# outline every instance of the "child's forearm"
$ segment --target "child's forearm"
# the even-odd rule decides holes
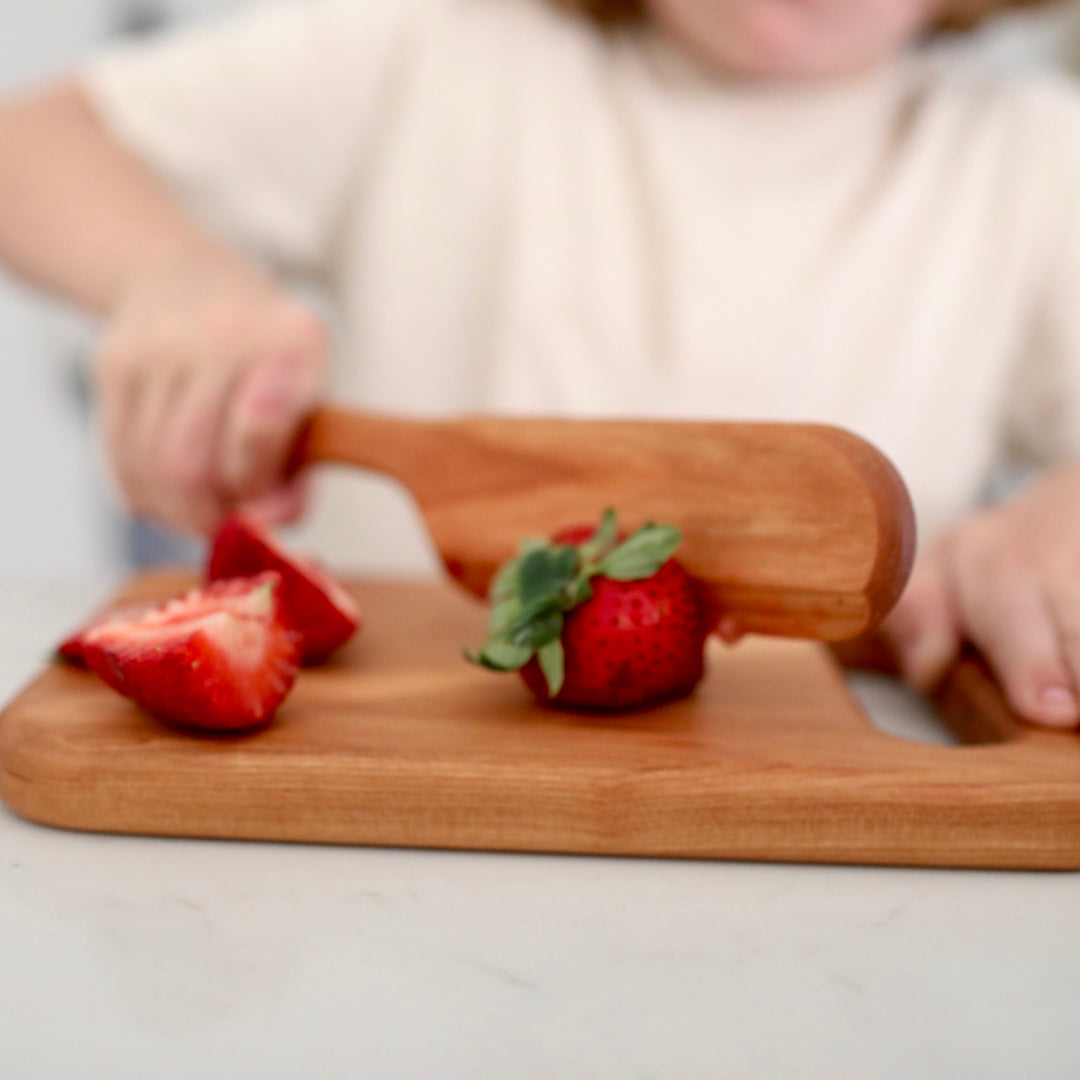
[[[16,273],[99,313],[112,310],[131,283],[142,274],[172,263],[243,264],[239,256],[195,226],[152,173],[112,137],[99,122],[84,92],[72,81],[0,106],[0,261]]]

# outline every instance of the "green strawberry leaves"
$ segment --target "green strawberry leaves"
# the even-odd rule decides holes
[[[468,658],[492,670],[503,671],[515,670],[526,663],[534,652],[531,646],[516,645],[501,637],[492,637],[484,646],[479,654],[474,656],[467,654]]]
[[[674,526],[647,523],[620,544],[616,512],[606,509],[595,532],[579,544],[555,543],[530,537],[521,543],[517,556],[500,567],[488,593],[493,604],[486,641],[477,654],[465,653],[467,659],[495,671],[517,671],[536,656],[552,698],[563,685],[565,660],[561,637],[565,614],[592,597],[591,578],[600,575],[623,581],[650,578],[669,559],[682,541],[682,533]]]
[[[556,638],[537,650],[537,657],[549,691],[551,696],[555,696],[562,687],[565,675],[564,666],[565,657],[561,638]]]
[[[616,515],[612,508],[607,508],[603,513],[600,524],[592,537],[579,545],[580,556],[583,562],[588,563],[597,562],[613,549],[618,540],[618,527]]]
[[[600,561],[597,572],[609,578],[626,581],[646,578],[657,572],[678,547],[682,539],[682,533],[673,526],[648,523],[611,551]]]
[[[554,547],[547,547],[530,550],[521,560],[518,572],[518,594],[525,605],[566,589],[573,582],[578,566],[578,554],[575,548],[569,545],[561,545]]]

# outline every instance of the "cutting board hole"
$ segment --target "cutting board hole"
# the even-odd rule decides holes
[[[959,746],[964,745],[936,713],[927,701],[898,679],[864,672],[848,672],[847,677],[850,687],[873,726],[888,735],[909,741],[940,746]]]

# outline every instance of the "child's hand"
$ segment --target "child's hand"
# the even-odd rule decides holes
[[[183,531],[208,532],[233,508],[243,504],[271,523],[293,519],[302,511],[302,486],[283,475],[287,456],[303,419],[319,398],[327,371],[328,345],[320,319],[259,272],[241,265],[218,265],[195,261],[145,273],[127,289],[113,312],[95,371],[107,452],[119,486],[132,510]]]
[[[1015,501],[977,514],[943,537],[918,561],[905,594],[883,628],[895,648],[905,676],[919,688],[929,689],[953,659],[963,637],[973,642],[992,665],[1016,711],[1030,721],[1056,727],[1075,727],[1080,717],[1080,466],[1051,473]]]

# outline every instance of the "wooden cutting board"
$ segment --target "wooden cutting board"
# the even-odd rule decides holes
[[[50,666],[0,716],[0,794],[13,810],[35,821],[71,828],[143,834],[523,851],[909,865],[1080,868],[1080,737],[1016,725],[993,684],[973,661],[959,665],[942,693],[942,704],[961,736],[977,744],[958,747],[926,746],[889,737],[869,725],[826,646],[804,641],[749,637],[735,647],[712,645],[708,676],[693,697],[657,709],[613,717],[568,713],[537,707],[516,678],[493,675],[463,662],[460,649],[482,639],[484,607],[448,585],[361,581],[352,587],[367,613],[368,627],[333,663],[304,673],[272,726],[246,736],[200,737],[167,730],[86,673],[59,665]],[[188,582],[159,575],[135,582],[128,596],[170,596]]]

